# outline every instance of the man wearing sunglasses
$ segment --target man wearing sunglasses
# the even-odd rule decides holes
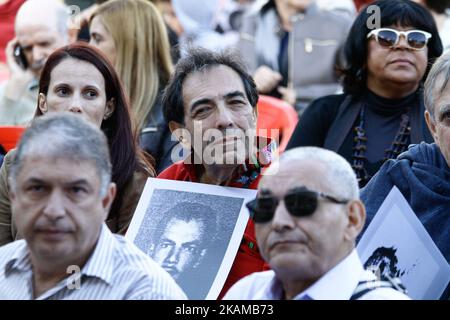
[[[393,281],[378,281],[374,274],[365,270],[354,247],[356,238],[365,224],[365,207],[359,199],[358,183],[350,165],[339,155],[330,151],[314,147],[302,147],[289,150],[281,156],[279,162],[272,165],[263,176],[259,185],[257,198],[248,204],[254,222],[257,241],[262,255],[272,270],[252,274],[235,284],[226,295],[224,299],[268,299],[275,300],[284,299],[307,300],[391,299],[409,299],[402,291],[400,283]]]
[[[411,146],[408,151],[402,154],[395,160],[389,161],[382,166],[378,174],[373,177],[366,187],[362,189],[361,196],[367,208],[368,221],[373,218],[392,187],[396,186],[401,192],[445,258],[450,262],[450,236],[449,232],[450,218],[449,212],[450,204],[450,87],[448,83],[450,76],[450,54],[447,53],[436,61],[431,70],[425,84],[425,118],[435,142],[431,144],[423,143]],[[444,292],[440,299],[450,299],[450,285]]]

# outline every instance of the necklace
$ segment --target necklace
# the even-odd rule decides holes
[[[360,112],[358,125],[354,127],[355,136],[354,137],[354,143],[352,157],[352,167],[357,177],[360,188],[361,187],[365,186],[371,177],[368,173],[365,167],[365,164],[367,160],[365,155],[367,148],[367,136],[364,128],[365,114],[365,105],[363,105]],[[401,115],[401,119],[399,129],[389,149],[385,149],[384,154],[383,163],[389,159],[395,159],[398,155],[406,150],[408,146],[408,142],[410,135],[411,128],[410,125],[410,119],[408,114],[409,108],[405,113]]]

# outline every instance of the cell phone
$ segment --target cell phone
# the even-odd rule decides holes
[[[22,47],[19,45],[17,45],[14,49],[14,56],[15,60],[20,67],[24,69],[24,70],[28,68],[28,62],[23,51]]]

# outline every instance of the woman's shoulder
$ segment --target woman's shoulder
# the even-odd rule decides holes
[[[338,113],[339,108],[346,98],[351,96],[344,94],[333,94],[335,95],[330,95],[318,98],[313,101],[305,110],[305,114],[313,114],[322,117],[326,115],[334,116]]]

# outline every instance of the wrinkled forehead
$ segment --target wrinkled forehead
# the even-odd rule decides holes
[[[100,175],[94,162],[87,159],[79,159],[61,155],[56,156],[43,154],[33,154],[29,155],[25,155],[20,162],[17,179],[25,181],[34,177],[43,180],[52,181],[50,180],[66,181],[83,180],[92,182],[95,181],[100,180]]]
[[[245,90],[243,82],[241,78],[237,72],[228,66],[219,64],[217,65],[212,65],[206,66],[200,70],[196,70],[187,75],[183,82],[183,99],[185,103],[188,103],[194,99],[204,97],[224,97],[228,92],[240,91],[245,94]]]
[[[22,172],[32,172],[34,168],[46,169],[46,172],[51,172],[57,164],[66,168],[67,175],[76,173],[81,168],[86,171],[90,171],[91,167],[99,174],[94,158],[87,158],[78,154],[71,152],[77,149],[75,148],[69,152],[65,152],[65,150],[58,147],[58,137],[52,137],[51,134],[45,134],[30,140],[16,155],[18,163],[18,175]],[[48,148],[45,142],[55,145],[53,147]]]

